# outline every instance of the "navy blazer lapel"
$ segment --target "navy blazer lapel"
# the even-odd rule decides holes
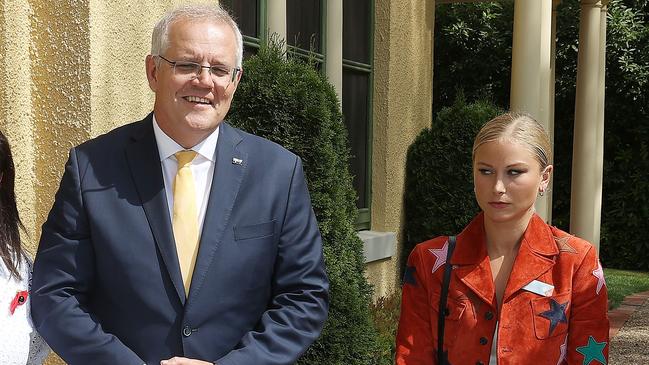
[[[190,297],[196,296],[201,287],[211,263],[222,239],[226,227],[229,221],[236,198],[248,164],[247,153],[239,149],[239,144],[243,139],[239,132],[224,122],[219,127],[219,136],[215,152],[215,167],[201,235],[200,244],[190,288]]]
[[[133,179],[157,246],[181,302],[184,306],[185,300],[185,293],[175,245],[164,183],[158,150],[152,123],[152,114],[148,115],[141,123],[137,132],[133,134],[132,143],[126,147],[126,155]]]

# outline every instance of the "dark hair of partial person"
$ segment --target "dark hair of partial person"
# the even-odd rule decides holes
[[[24,254],[20,240],[20,234],[19,229],[24,227],[19,217],[17,208],[14,188],[15,174],[15,170],[8,140],[0,130],[0,255],[6,266],[10,275],[15,277],[20,280],[21,276],[19,270]]]

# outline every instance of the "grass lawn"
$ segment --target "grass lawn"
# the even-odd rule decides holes
[[[611,309],[618,307],[621,303],[625,296],[632,294],[649,290],[649,273],[643,272],[619,270],[615,269],[604,269],[604,273],[606,282]]]

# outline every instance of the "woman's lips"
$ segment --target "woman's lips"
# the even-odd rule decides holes
[[[509,203],[499,202],[489,202],[489,205],[497,209],[501,209],[505,208],[510,205]]]

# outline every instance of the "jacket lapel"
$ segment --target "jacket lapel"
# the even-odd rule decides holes
[[[458,236],[456,248],[451,261],[455,268],[454,272],[457,277],[483,301],[495,307],[495,290],[490,267],[490,263],[484,240],[483,216],[481,212]]]
[[[172,229],[159,155],[152,124],[152,113],[139,124],[139,129],[133,134],[132,143],[126,147],[126,158],[138,193],[149,224],[159,251],[180,300],[184,306],[185,295]]]
[[[219,136],[215,153],[215,167],[200,240],[200,244],[190,288],[190,297],[196,296],[200,289],[217,250],[220,246],[225,229],[228,225],[236,198],[248,164],[248,156],[246,152],[239,149],[238,145],[243,139],[237,130],[231,127],[226,123],[222,123],[219,129]]]
[[[503,298],[503,302],[505,302],[520,289],[552,268],[555,263],[554,257],[559,254],[558,248],[551,231],[549,228],[538,215],[534,214],[530,221],[524,235],[507,284]]]

